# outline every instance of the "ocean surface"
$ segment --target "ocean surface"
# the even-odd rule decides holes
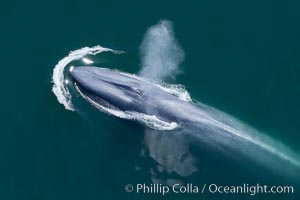
[[[144,67],[145,63],[155,66],[157,60],[150,57],[145,58],[144,43],[147,31],[161,20],[168,20],[173,24],[172,35],[182,50],[176,57],[168,56],[181,73],[170,72],[161,77],[166,83],[183,85],[193,100],[231,116],[244,126],[251,127],[249,134],[253,130],[263,137],[270,138],[281,145],[274,145],[275,152],[291,152],[289,156],[297,160],[300,155],[300,20],[300,1],[260,1],[256,0],[204,1],[95,1],[9,1],[0,3],[1,47],[1,111],[0,148],[0,200],[11,200],[124,199],[295,199],[299,197],[300,189],[300,177],[295,177],[296,182],[281,177],[289,170],[283,165],[273,173],[265,169],[255,168],[242,158],[237,164],[209,151],[206,156],[200,143],[195,142],[191,145],[181,133],[176,131],[154,130],[136,121],[126,120],[101,112],[83,99],[69,81],[70,97],[74,110],[67,109],[53,92],[53,71],[60,61],[68,56],[71,51],[98,45],[125,53],[102,52],[96,55],[87,55],[88,60],[77,59],[66,63],[64,73],[67,78],[70,66],[90,65],[89,60],[93,60],[93,65],[115,69],[133,74],[151,74]],[[125,191],[125,185],[130,184],[135,185],[144,183],[168,185],[192,183],[202,189],[203,184],[236,185],[250,184],[293,185],[295,194],[265,194],[261,195],[237,194],[167,194],[140,194]],[[154,45],[161,49],[160,40],[155,40]],[[158,68],[154,72],[165,73],[165,68]],[[202,134],[195,130],[189,134]]]

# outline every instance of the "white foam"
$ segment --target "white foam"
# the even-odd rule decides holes
[[[156,84],[159,87],[166,92],[178,97],[180,99],[187,102],[191,102],[192,100],[189,93],[185,88],[183,85],[177,84],[169,84],[163,83],[162,85]]]
[[[129,117],[128,119],[136,120],[145,125],[153,129],[160,130],[172,130],[178,127],[178,124],[175,122],[166,122],[157,118],[155,115],[147,115],[143,113],[140,113],[131,111],[127,111],[126,114],[128,114],[127,117]]]
[[[105,48],[99,45],[92,47],[86,47],[73,51],[70,52],[69,55],[60,60],[54,68],[52,78],[53,86],[52,90],[53,92],[56,96],[59,103],[63,104],[66,109],[69,110],[74,111],[74,110],[71,99],[71,95],[67,87],[66,86],[67,81],[65,81],[64,70],[67,65],[73,61],[78,60],[84,58],[84,56],[89,55],[95,55],[102,52],[106,51],[110,51],[115,53],[119,53],[121,52],[110,50],[112,49]],[[86,58],[85,61],[89,60],[90,62],[90,60]],[[71,66],[70,70],[74,69]]]

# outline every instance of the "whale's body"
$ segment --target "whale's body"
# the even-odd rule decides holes
[[[104,68],[92,67],[76,67],[69,72],[81,94],[97,107],[106,108],[111,110],[132,113],[138,113],[149,116],[154,116],[161,121],[167,123],[175,123],[183,129],[190,129],[189,133],[183,139],[189,138],[189,146],[196,146],[204,152],[201,159],[205,160],[209,156],[214,156],[227,155],[224,157],[233,157],[247,166],[251,165],[253,169],[257,165],[272,169],[276,174],[279,170],[284,177],[292,177],[299,176],[300,173],[298,160],[284,152],[282,146],[278,147],[275,143],[268,144],[255,135],[251,135],[244,129],[238,126],[236,122],[225,116],[220,117],[220,112],[211,112],[208,106],[195,104],[181,99],[169,92],[159,85],[140,77]],[[196,154],[200,155],[199,150]]]

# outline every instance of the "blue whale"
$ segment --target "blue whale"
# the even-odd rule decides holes
[[[81,66],[83,67],[76,67],[70,70],[70,75],[77,88],[84,98],[93,103],[93,105],[101,110],[105,109],[109,109],[114,112],[117,111],[124,113],[136,113],[148,116],[153,116],[161,122],[169,124],[176,124],[179,129],[189,133],[184,135],[183,140],[188,140],[191,148],[194,144],[204,152],[202,158],[206,159],[209,153],[213,157],[222,155],[242,163],[246,167],[258,170],[257,166],[262,167],[268,171],[272,171],[288,179],[293,179],[300,176],[300,166],[298,156],[277,142],[264,136],[262,137],[251,129],[240,126],[241,122],[234,120],[229,116],[223,113],[205,105],[183,100],[170,92],[160,85],[137,76],[105,68]],[[216,167],[214,163],[211,167]],[[196,154],[199,154],[199,150]]]

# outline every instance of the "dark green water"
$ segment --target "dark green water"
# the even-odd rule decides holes
[[[150,182],[151,168],[156,167],[156,161],[148,157],[140,157],[141,150],[145,149],[143,126],[110,117],[97,111],[83,102],[81,114],[65,110],[51,91],[52,87],[51,79],[53,67],[72,50],[97,44],[114,49],[123,50],[127,52],[125,57],[104,56],[102,63],[133,73],[138,71],[140,61],[138,48],[147,28],[161,19],[169,19],[174,23],[175,33],[186,54],[185,60],[181,67],[185,72],[178,77],[176,82],[185,85],[193,98],[227,113],[241,120],[284,144],[299,154],[300,128],[300,81],[299,77],[300,73],[300,3],[296,1],[214,1],[153,1],[149,2],[75,1],[42,2],[38,1],[18,1],[0,2],[1,46],[1,111],[2,115],[0,137],[0,199],[153,199],[168,198],[160,195],[141,195],[129,194],[124,191],[124,186],[129,183]],[[186,199],[190,198],[205,199],[227,198],[246,199],[249,195],[218,196],[184,195],[175,195],[170,198]],[[208,183],[208,178],[214,174],[204,176],[191,177],[191,182],[200,183]],[[287,198],[291,199],[296,196],[258,196],[249,199]],[[165,173],[160,177],[181,180],[180,176]],[[217,182],[228,183],[228,175],[220,175]],[[299,194],[299,187],[295,192]]]

